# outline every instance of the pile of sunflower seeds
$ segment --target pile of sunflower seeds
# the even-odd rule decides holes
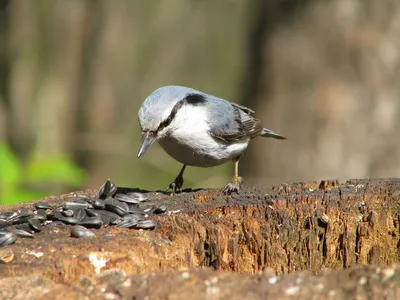
[[[121,228],[142,229],[153,230],[157,224],[154,220],[148,219],[149,214],[160,214],[168,211],[165,206],[155,207],[151,206],[143,207],[139,205],[149,199],[146,194],[135,192],[124,194],[117,193],[117,186],[108,179],[101,187],[97,198],[91,198],[81,197],[65,203],[57,208],[43,202],[34,204],[35,210],[31,213],[24,211],[0,213],[0,247],[12,244],[19,238],[34,238],[34,233],[41,231],[42,227],[56,221],[71,225],[71,237],[81,238],[84,237],[93,237],[96,235],[89,228],[96,229],[101,227],[114,225]]]

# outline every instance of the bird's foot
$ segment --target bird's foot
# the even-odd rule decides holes
[[[224,191],[223,191],[225,195],[229,195],[235,192],[237,194],[240,189],[240,183],[241,185],[243,181],[241,177],[233,177],[231,183],[227,184],[224,189]]]
[[[183,181],[183,176],[178,175],[172,183],[170,184],[169,185],[166,191],[172,190],[172,194],[173,193],[181,192],[183,186],[184,180]]]

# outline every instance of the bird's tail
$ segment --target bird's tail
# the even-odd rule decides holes
[[[276,139],[280,139],[282,140],[286,139],[286,138],[280,135],[273,131],[266,128],[263,128],[263,131],[261,132],[261,136],[266,137],[271,137]]]

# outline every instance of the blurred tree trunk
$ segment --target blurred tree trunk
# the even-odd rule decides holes
[[[8,9],[10,1],[8,0],[1,0],[0,3],[0,69],[0,142],[3,142],[7,140],[8,116],[6,112],[9,106],[8,97],[9,79],[10,63],[8,37],[9,13]]]
[[[263,84],[269,87],[257,96],[257,112],[263,119],[266,126],[288,137],[287,141],[264,140],[260,139],[255,140],[246,155],[249,162],[246,176],[258,178],[264,182],[269,181],[313,179],[324,177],[344,179],[350,177],[373,176],[400,176],[400,141],[399,137],[400,123],[400,90],[397,85],[400,74],[400,56],[398,50],[400,46],[400,2],[391,0],[377,2],[373,0],[364,1],[348,0],[338,1],[315,1],[289,22],[283,24],[269,37],[264,49],[264,56],[268,58],[263,69]]]
[[[270,77],[274,75],[269,72],[270,66],[268,46],[276,31],[282,26],[292,21],[291,19],[296,16],[303,10],[307,9],[310,0],[285,0],[287,1],[275,0],[267,1],[261,0],[251,1],[250,9],[250,13],[253,17],[249,19],[250,24],[247,35],[248,39],[246,44],[247,46],[244,59],[246,68],[243,73],[243,80],[240,98],[240,102],[246,106],[255,109],[258,107],[269,107],[273,100],[270,93],[273,81]],[[262,177],[266,175],[261,170],[267,169],[273,159],[272,157],[268,157],[268,152],[264,152],[265,147],[262,147],[263,151],[254,150],[254,147],[250,146],[241,161],[241,168],[245,177],[249,178]],[[262,123],[265,127],[272,126],[271,121],[261,119]],[[262,116],[261,111],[256,111],[256,117]],[[279,133],[284,134],[277,129],[273,129]],[[258,163],[261,159],[262,164]],[[260,165],[263,167],[256,167]]]

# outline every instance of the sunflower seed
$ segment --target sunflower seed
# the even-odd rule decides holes
[[[119,215],[119,216],[123,216],[129,213],[129,208],[127,204],[119,201],[115,199],[111,198],[110,198],[105,201],[105,206],[106,210],[113,212]]]
[[[126,194],[130,197],[139,201],[140,202],[144,202],[144,201],[148,200],[148,196],[146,194],[137,192],[129,192],[131,193]]]
[[[26,212],[21,212],[11,216],[7,220],[13,224],[19,224],[26,223],[31,216],[32,218],[32,215]]]
[[[167,207],[165,205],[161,205],[160,207],[154,209],[153,212],[155,214],[161,214],[166,212],[167,211]]]
[[[143,210],[140,208],[138,204],[128,204],[129,209],[129,213],[143,213]]]
[[[85,209],[86,215],[90,217],[100,216],[99,215],[99,214],[96,210],[90,209]]]
[[[23,223],[25,224],[20,224],[15,227],[17,229],[26,231],[30,233],[34,233],[36,231],[27,223]]]
[[[74,217],[79,220],[81,221],[82,220],[86,217],[86,213],[85,209],[79,208],[81,209],[76,209],[74,212]]]
[[[114,225],[120,222],[121,220],[120,216],[112,212],[103,210],[99,210],[96,212],[100,214],[100,217],[105,216],[109,219],[109,223]],[[102,223],[106,224],[105,222]]]
[[[3,219],[0,219],[0,228],[5,228],[11,225],[11,223]]]
[[[87,202],[77,202],[73,201],[75,202],[68,202],[63,205],[63,209],[64,211],[67,210],[72,209],[70,210],[75,210],[79,208],[89,208],[90,204]]]
[[[88,217],[79,222],[79,225],[84,226],[88,228],[100,228],[103,224],[101,217]]]
[[[80,220],[75,218],[76,217],[66,217],[62,216],[57,220],[61,221],[66,224],[74,225],[78,224]]]
[[[7,219],[12,215],[17,213],[11,212],[3,212],[5,213],[0,213],[0,219],[4,219],[5,220]]]
[[[70,217],[74,216],[74,211],[71,209],[67,209],[69,210],[63,210],[65,211],[61,212],[62,215],[66,217]]]
[[[12,228],[14,229],[9,229],[9,231],[14,233],[19,237],[31,238],[35,238],[33,234],[32,233],[22,229]]]
[[[100,215],[99,217],[100,217],[102,221],[104,226],[106,226],[110,224],[110,218],[108,216],[104,215]],[[116,224],[121,220],[119,219],[115,221],[115,225]]]
[[[95,237],[95,234],[86,228],[80,225],[75,225],[71,227],[71,236],[73,237],[80,238]]]
[[[156,221],[152,220],[140,220],[142,221],[138,221],[136,228],[139,229],[153,229],[155,228],[157,224]]]
[[[116,194],[113,198],[126,203],[135,204],[139,203],[141,202],[137,199],[124,194]]]
[[[94,207],[92,208],[99,209],[105,209],[105,201],[101,199],[93,198],[95,199],[91,199],[89,203]]]
[[[42,223],[47,219],[46,216],[40,215],[33,215],[31,218],[31,219],[35,219],[40,221]]]
[[[74,202],[83,203],[87,203],[89,202],[91,198],[85,196],[79,197],[71,201]]]
[[[166,236],[162,236],[162,240],[166,243],[170,245],[172,245],[172,241],[167,237]]]
[[[127,219],[122,221],[116,225],[117,227],[124,228],[132,228],[136,227],[136,226],[138,222],[136,219],[130,218],[132,219]]]
[[[40,209],[45,209],[43,210],[49,209],[53,210],[54,208],[53,206],[46,202],[38,202],[40,203],[35,203],[35,208],[39,210]]]
[[[117,190],[117,186],[112,182],[111,182],[109,178],[99,189],[98,198],[103,199],[105,199],[113,195]]]
[[[47,215],[46,210],[47,209],[37,209],[37,214],[35,215],[40,216],[44,216],[46,218]]]
[[[152,212],[153,211],[155,207],[154,206],[150,206],[145,208],[144,207],[143,212],[147,214],[148,213]]]
[[[31,228],[38,232],[42,231],[41,230],[41,225],[40,220],[31,218],[32,219],[28,219],[28,222]]]
[[[15,233],[11,232],[0,232],[0,247],[3,247],[7,245],[14,244],[17,239],[17,235]]]
[[[47,220],[57,221],[62,217],[64,217],[60,214],[62,213],[57,212],[53,212],[49,214],[47,214]]]
[[[9,221],[17,216],[18,216],[18,212],[12,212],[14,213],[9,214],[7,218],[6,217],[6,221]]]
[[[144,215],[142,214],[134,213],[136,214],[129,214],[124,216],[123,219],[124,220],[131,220],[133,219],[137,221],[142,220],[144,219]]]

